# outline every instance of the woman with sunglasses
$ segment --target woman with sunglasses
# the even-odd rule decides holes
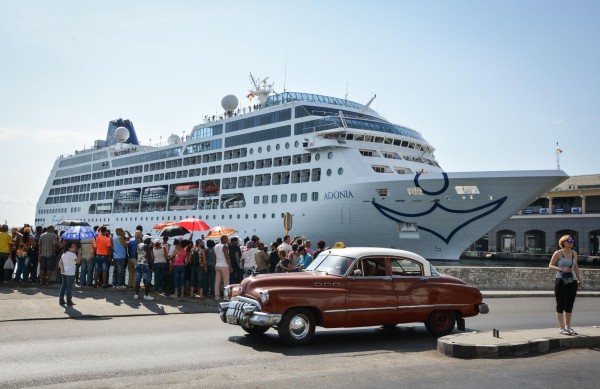
[[[573,249],[575,241],[570,235],[565,235],[560,238],[558,243],[561,248],[554,253],[551,259],[549,266],[550,270],[556,270],[555,289],[557,320],[560,327],[560,334],[567,335],[577,335],[577,332],[571,328],[572,311],[577,292],[584,287],[581,279],[577,261],[577,254]]]

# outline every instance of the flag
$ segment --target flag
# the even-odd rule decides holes
[[[255,96],[251,91],[247,96],[247,97],[250,101],[251,103],[252,101],[252,100]]]
[[[557,148],[556,151],[556,153],[560,154],[560,153],[564,152],[559,148]]]

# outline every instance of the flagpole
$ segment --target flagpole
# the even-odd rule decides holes
[[[562,151],[559,147],[559,143],[557,141],[556,143],[556,162],[557,170],[560,170],[560,160],[559,158]]]

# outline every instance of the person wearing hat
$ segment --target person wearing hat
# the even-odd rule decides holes
[[[201,239],[196,239],[195,244],[191,251],[190,264],[190,296],[193,298],[198,298],[202,299],[202,296],[206,288],[207,274],[206,254],[205,250],[204,243]]]
[[[139,299],[139,291],[142,278],[144,281],[145,291],[144,300],[154,300],[154,297],[150,296],[149,293],[152,275],[150,268],[150,264],[153,262],[153,253],[151,243],[151,237],[146,235],[142,243],[138,244],[137,251],[137,263],[135,268],[136,276],[135,292],[134,299]]]

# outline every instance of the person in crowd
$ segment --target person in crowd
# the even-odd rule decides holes
[[[194,248],[192,248],[190,266],[191,270],[190,285],[190,294],[192,298],[200,298],[201,300],[205,288],[207,268],[206,261],[206,253],[204,243],[201,239],[196,239]]]
[[[296,267],[296,269],[300,270],[304,270],[305,269],[309,266],[312,261],[312,257],[309,253],[308,255],[306,248],[303,246],[299,246],[298,249],[298,253],[300,254],[300,258],[298,263]]]
[[[30,264],[29,270],[30,276],[30,282],[38,283],[39,253],[39,240],[41,236],[45,231],[41,226],[36,226],[35,231],[33,235],[34,241],[35,243],[31,251]]]
[[[182,297],[183,291],[185,287],[185,266],[189,261],[188,240],[180,240],[176,245],[173,253],[170,258],[173,262],[173,277],[174,287],[178,297]]]
[[[163,236],[162,239],[162,245],[166,250],[168,255],[170,255],[171,251],[171,245],[169,242],[169,237],[167,236]]]
[[[292,251],[291,238],[289,235],[285,235],[283,239],[283,241],[277,248],[278,251],[282,249],[286,251],[286,256],[288,256]]]
[[[312,249],[312,244],[310,240],[305,240],[304,246],[305,248],[307,253],[312,257],[313,257],[315,250]]]
[[[290,264],[291,268],[295,270],[300,260],[300,255],[298,251],[298,247],[299,247],[297,243],[293,243],[295,244],[292,244],[292,250],[288,255],[288,259],[290,260]]]
[[[291,260],[287,257],[285,249],[280,249],[282,250],[278,250],[278,255],[279,261],[277,265],[277,269],[276,272],[290,272],[294,270],[291,265]]]
[[[549,269],[556,270],[555,285],[555,292],[557,319],[560,329],[559,333],[565,335],[577,335],[577,332],[571,328],[572,312],[577,292],[583,288],[583,283],[580,275],[577,258],[577,253],[572,249],[575,241],[570,235],[563,235],[559,240],[560,249],[555,252],[550,260]]]
[[[131,234],[123,229],[122,227],[117,227],[115,231],[115,235],[112,239],[113,255],[114,266],[113,273],[113,288],[122,289],[126,288],[125,283],[125,269],[128,259],[128,240],[131,239]]]
[[[0,282],[11,281],[11,277],[7,279],[4,273],[7,273],[4,271],[5,267],[6,261],[10,260],[10,255],[12,240],[12,235],[8,231],[9,228],[7,224],[3,224],[0,228]]]
[[[21,235],[18,239],[17,248],[17,269],[15,277],[18,283],[29,281],[29,270],[30,260],[35,242],[33,237],[31,234],[31,228],[27,226],[22,229]]]
[[[144,285],[145,289],[144,300],[154,300],[153,296],[149,295],[152,275],[150,268],[153,260],[153,251],[151,245],[152,240],[150,236],[146,236],[142,243],[139,243],[136,250],[137,256],[137,263],[135,268],[136,278],[134,299],[139,299],[139,292],[142,279],[144,280]]]
[[[62,276],[61,288],[59,295],[59,304],[63,306],[65,305],[65,295],[66,297],[66,305],[71,306],[75,305],[72,299],[72,290],[75,277],[75,269],[76,265],[79,261],[77,254],[78,248],[76,242],[70,241],[65,244],[65,252],[63,253],[59,262],[59,266]]]
[[[215,281],[215,300],[220,300],[221,292],[221,288],[227,285],[229,281],[229,277],[232,267],[228,249],[228,235],[222,235],[220,239],[220,243],[216,245],[214,250],[216,255],[215,270],[216,274]]]
[[[94,273],[94,287],[99,287],[99,277],[101,274],[102,280],[102,285],[104,288],[108,287],[108,275],[111,252],[112,243],[111,239],[107,235],[108,231],[105,225],[101,225],[97,232],[99,234],[96,238],[96,255]]]
[[[269,264],[269,256],[266,251],[266,248],[263,242],[258,242],[258,249],[254,256],[254,260],[256,264],[255,272],[260,274],[264,274],[268,272]]]
[[[243,277],[242,252],[239,243],[239,238],[236,236],[232,237],[228,246],[229,254],[231,262],[232,270],[229,279],[229,284],[235,284],[240,283]]]
[[[14,227],[12,228],[11,229],[12,240],[11,247],[11,258],[14,266],[18,265],[17,264],[17,251],[18,243],[20,242],[22,235],[18,230],[18,228]]]
[[[317,243],[317,249],[312,256],[313,260],[314,259],[321,253],[326,250],[326,244],[324,240],[319,240]]]
[[[205,253],[206,260],[207,274],[206,288],[204,292],[204,298],[214,298],[215,294],[215,282],[216,274],[215,263],[216,265],[215,242],[212,240],[207,240],[206,245],[206,255]]]
[[[96,242],[95,238],[85,238],[80,241],[80,257],[81,261],[80,274],[80,286],[84,286],[93,287],[93,279],[95,260]]]
[[[161,239],[155,239],[153,249],[154,264],[153,265],[155,287],[156,293],[165,293],[165,281],[166,275],[168,268],[168,256],[167,249],[162,243]]]
[[[269,258],[269,262],[268,273],[275,273],[279,262],[279,256],[277,248],[278,246],[276,242],[272,242],[270,245],[270,251],[268,252]]]
[[[142,241],[142,231],[139,229],[134,232],[134,238],[127,240],[127,255],[128,253],[127,266],[128,279],[127,285],[130,289],[135,287],[135,267],[137,264],[137,247]]]
[[[244,250],[242,253],[242,258],[243,278],[245,278],[252,274],[255,269],[256,265],[255,259],[255,255],[258,251],[258,242],[252,241],[254,240],[249,240],[244,248]]]
[[[56,264],[56,255],[58,248],[58,238],[54,231],[54,225],[50,225],[46,228],[46,232],[40,236],[38,247],[40,269],[39,280],[39,284],[48,285],[51,273],[51,272],[55,270]]]

